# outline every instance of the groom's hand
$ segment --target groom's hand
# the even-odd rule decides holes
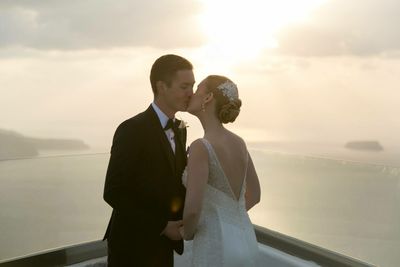
[[[168,221],[167,225],[161,235],[165,235],[167,237],[172,240],[181,240],[182,238],[181,233],[180,235],[179,228],[183,225],[183,221],[181,220],[177,221]]]

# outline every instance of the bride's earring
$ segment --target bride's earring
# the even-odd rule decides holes
[[[202,109],[201,108],[202,112],[205,112],[205,103],[202,103],[201,107]]]

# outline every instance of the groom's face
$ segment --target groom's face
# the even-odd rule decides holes
[[[176,72],[176,73],[172,81],[170,86],[166,88],[164,96],[165,101],[171,110],[178,111],[186,111],[189,104],[190,99],[193,94],[193,87],[195,82],[194,75],[192,70],[180,70]]]

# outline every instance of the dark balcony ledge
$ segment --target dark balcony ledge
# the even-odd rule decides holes
[[[283,234],[260,226],[254,225],[258,242],[260,243],[276,249],[289,255],[291,255],[306,261],[314,262],[320,266],[355,267],[376,267],[376,266],[348,256],[323,248],[301,240]]]
[[[107,255],[107,246],[106,242],[100,241],[93,241],[91,242],[83,243],[75,245],[43,251],[36,253],[6,260],[0,262],[0,267],[12,267],[35,266],[46,267],[63,266],[70,265],[92,259],[99,258],[103,257]]]

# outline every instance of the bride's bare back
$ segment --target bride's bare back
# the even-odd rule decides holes
[[[233,193],[238,200],[242,186],[248,167],[248,154],[246,146],[242,138],[227,130],[226,130],[218,135],[210,136],[205,136],[211,145],[215,153],[227,179]]]

